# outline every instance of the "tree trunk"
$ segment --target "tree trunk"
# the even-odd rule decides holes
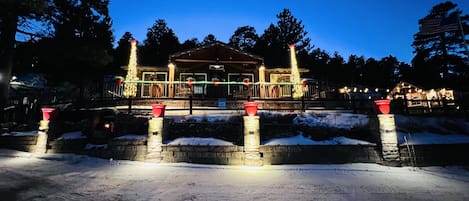
[[[0,30],[1,28],[0,35],[0,110],[2,110],[6,105],[8,101],[9,95],[10,82],[13,64],[13,60],[15,49],[14,44],[15,46],[15,39],[17,27],[18,20],[18,16],[13,13],[4,13],[0,17]]]

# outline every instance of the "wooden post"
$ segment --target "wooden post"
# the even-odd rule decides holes
[[[193,104],[192,106],[193,102],[193,100],[192,102],[193,98],[191,94],[189,97],[189,111],[190,113],[188,114],[192,115],[192,108]]]
[[[260,98],[263,99],[265,98],[265,84],[264,86],[265,80],[265,68],[262,64],[262,66],[260,66],[259,71],[260,92]]]
[[[175,65],[171,63],[168,64],[169,72],[169,80],[168,78],[169,84],[169,92],[168,94],[169,98],[174,98],[174,85],[175,69]]]

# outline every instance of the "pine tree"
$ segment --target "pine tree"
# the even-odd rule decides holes
[[[418,60],[419,65],[425,65],[430,68],[428,72],[434,72],[433,69],[437,69],[442,81],[442,85],[456,88],[460,88],[469,84],[468,80],[469,56],[464,46],[469,42],[465,39],[469,32],[469,25],[467,24],[469,20],[469,15],[462,15],[462,11],[457,8],[457,5],[448,1],[443,3],[438,4],[433,7],[428,15],[419,20],[420,27],[420,31],[414,35],[414,41],[412,45],[415,49],[416,55],[414,59]],[[463,28],[465,34],[463,37],[459,24],[459,20]],[[428,86],[435,83],[429,80],[428,83],[421,83]],[[425,55],[425,58],[417,58]],[[460,82],[453,82],[460,79]],[[415,68],[419,68],[417,65]]]
[[[166,65],[168,62],[169,55],[176,52],[180,50],[180,44],[178,39],[173,30],[167,26],[166,22],[162,19],[158,19],[147,31],[146,38],[143,42],[143,46],[141,46],[141,51],[139,51],[139,63],[143,65]]]
[[[256,33],[256,31],[254,27],[250,26],[245,26],[237,28],[233,35],[230,37],[228,45],[229,45],[237,49],[248,52],[252,52],[257,41],[259,37]]]

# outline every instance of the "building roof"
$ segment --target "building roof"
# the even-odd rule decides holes
[[[263,63],[263,58],[231,47],[224,43],[219,41],[212,42],[213,43],[196,48],[180,52],[173,54],[169,57],[170,62],[195,63],[207,63],[230,64],[259,64],[259,65]]]

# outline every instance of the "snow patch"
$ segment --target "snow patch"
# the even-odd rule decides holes
[[[147,137],[147,135],[143,135],[131,134],[126,134],[128,135],[124,135],[119,137],[117,137],[113,139],[124,140],[133,140],[146,139]]]
[[[293,124],[300,125],[304,125],[310,127],[332,127],[342,129],[350,130],[356,127],[365,126],[368,122],[368,116],[360,114],[340,113],[304,113],[299,115],[293,119]]]
[[[301,134],[299,134],[299,135],[291,137],[283,138],[277,138],[268,140],[260,144],[267,145],[374,145],[374,143],[372,143],[365,141],[353,139],[345,137],[335,137],[329,140],[317,141],[311,139],[307,137],[305,137]]]
[[[75,131],[74,132],[70,132],[64,133],[60,138],[59,136],[58,140],[69,140],[78,139],[82,139],[86,138],[81,131]]]
[[[86,144],[84,149],[86,150],[97,149],[107,149],[108,147],[108,145],[106,144]]]
[[[15,131],[7,133],[0,134],[3,136],[36,136],[38,135],[38,131],[36,130],[32,131]]]
[[[167,144],[172,145],[202,145],[221,146],[228,146],[233,145],[233,143],[218,139],[212,138],[204,138],[194,137],[190,137],[188,138],[178,138],[174,140],[167,142]]]

